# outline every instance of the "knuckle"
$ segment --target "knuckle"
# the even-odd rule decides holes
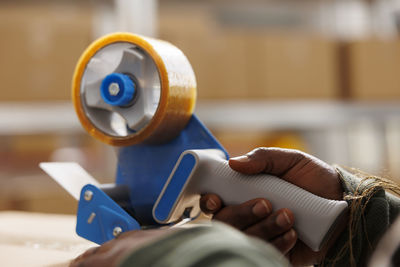
[[[281,237],[279,238],[272,243],[276,248],[284,254],[288,251],[291,246],[291,244],[286,241]]]
[[[256,222],[254,216],[251,211],[251,206],[247,205],[238,205],[236,206],[228,206],[224,208],[218,213],[214,216],[214,219],[227,223],[233,226],[233,227],[241,229],[242,228],[252,224]]]
[[[253,150],[249,153],[246,155],[250,158],[254,159],[259,158],[263,158],[266,153],[267,153],[269,148],[265,147],[259,147]]]
[[[294,156],[293,158],[299,162],[304,160],[308,160],[308,159],[307,155],[303,152],[299,150],[293,150],[292,153]]]
[[[255,231],[259,233],[257,234],[268,240],[269,239],[279,234],[279,229],[277,229],[274,225],[273,220],[272,222],[269,218],[258,223],[257,230]]]
[[[242,222],[247,219],[252,215],[248,208],[246,207],[248,206],[232,206],[231,209],[232,219],[233,219],[239,222]]]
[[[233,206],[228,206],[219,211],[220,212],[215,213],[213,219],[227,223],[231,224],[231,225],[237,221],[237,215],[235,209],[231,207]]]
[[[292,225],[293,224],[287,220],[291,220],[290,218],[284,217],[282,216],[282,212],[276,212],[270,216],[266,219],[260,222],[260,231],[261,231],[265,234],[271,237],[276,236],[290,229]]]
[[[293,248],[296,242],[297,238],[296,232],[294,230],[290,230],[283,235],[275,239],[272,243],[273,245],[283,253],[286,254],[289,250]]]

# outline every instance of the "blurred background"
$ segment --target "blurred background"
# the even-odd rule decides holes
[[[233,156],[239,155],[259,146],[276,146],[301,149],[330,163],[353,167],[400,182],[400,0],[161,0],[1,0],[0,8],[0,210],[21,210],[62,213],[75,213],[76,202],[38,168],[41,161],[76,161],[102,182],[113,182],[116,164],[115,151],[110,147],[88,136],[83,130],[74,112],[70,97],[71,80],[76,62],[86,47],[95,39],[110,32],[125,31],[151,36],[171,42],[184,52],[192,64],[197,78],[198,88],[197,114]]]

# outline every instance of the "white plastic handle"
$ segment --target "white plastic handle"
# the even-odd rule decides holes
[[[347,207],[346,201],[338,201],[326,199],[315,195],[295,185],[274,176],[264,174],[254,175],[246,175],[236,172],[230,168],[226,159],[222,151],[214,149],[207,150],[189,150],[184,152],[181,156],[156,203],[155,208],[174,176],[174,173],[185,155],[190,154],[195,157],[196,163],[179,196],[176,201],[173,209],[170,213],[169,221],[179,218],[187,208],[191,207],[193,212],[189,215],[193,216],[199,211],[198,202],[201,193],[214,193],[220,196],[225,205],[235,205],[259,197],[268,199],[271,203],[274,210],[284,208],[288,208],[294,213],[295,219],[295,223],[294,227],[298,233],[298,237],[314,251],[319,251],[329,236],[338,218],[343,214]]]

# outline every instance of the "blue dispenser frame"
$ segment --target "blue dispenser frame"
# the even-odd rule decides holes
[[[187,125],[176,138],[166,143],[157,145],[147,144],[140,144],[118,148],[118,162],[116,178],[116,185],[121,185],[128,186],[130,193],[130,202],[134,215],[130,215],[105,193],[100,189],[92,185],[85,186],[82,190],[77,213],[77,234],[96,243],[101,244],[115,237],[116,233],[115,231],[116,227],[123,231],[136,230],[151,227],[158,227],[159,225],[154,219],[152,215],[152,209],[163,187],[174,167],[181,153],[189,149],[221,149],[225,154],[227,159],[229,159],[228,153],[212,134],[196,116],[193,114]],[[90,190],[93,195],[89,201],[85,200],[83,196],[86,190]],[[93,212],[97,217],[93,218]]]

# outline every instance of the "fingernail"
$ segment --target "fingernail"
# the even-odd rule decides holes
[[[271,212],[270,208],[266,202],[265,200],[260,200],[262,201],[258,201],[253,207],[252,210],[253,214],[257,216],[258,217],[263,217],[267,215]]]
[[[291,221],[289,217],[286,212],[287,211],[284,211],[280,213],[279,214],[277,217],[276,221],[277,225],[283,228],[284,227],[286,227],[290,225],[291,223]]]
[[[283,240],[289,241],[293,240],[295,237],[295,233],[293,229],[291,229],[291,230],[284,234],[283,238],[285,239]]]
[[[231,158],[231,160],[242,162],[247,162],[249,161],[249,157],[248,157],[245,155],[241,156]]]
[[[216,202],[212,199],[211,198],[207,200],[206,205],[207,209],[211,211],[215,210],[217,207],[217,206]]]

